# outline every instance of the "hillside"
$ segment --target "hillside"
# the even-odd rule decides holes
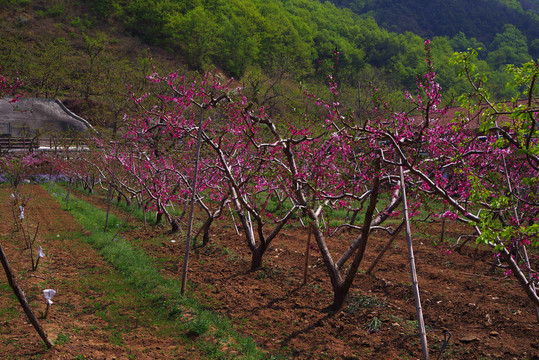
[[[299,88],[299,82],[319,92],[326,90],[327,75],[331,75],[341,86],[341,103],[357,108],[357,84],[373,83],[389,92],[414,88],[417,75],[425,71],[423,36],[427,34],[442,35],[431,30],[419,20],[415,21],[417,34],[397,28],[386,29],[364,14],[375,13],[376,9],[359,15],[330,3],[313,0],[227,0],[197,3],[162,0],[144,0],[129,2],[114,0],[101,0],[72,2],[65,0],[0,0],[0,68],[6,76],[23,78],[26,95],[45,98],[59,98],[73,111],[91,120],[94,125],[118,131],[124,114],[132,109],[128,96],[144,91],[146,77],[155,65],[160,72],[178,71],[189,76],[214,70],[240,81],[247,96],[256,103],[265,105],[281,114],[302,104],[302,92]],[[514,95],[514,90],[504,86],[508,79],[500,72],[508,64],[522,64],[539,51],[539,40],[531,37],[539,28],[535,23],[535,2],[528,1],[519,11],[523,25],[527,20],[531,26],[500,23],[487,52],[480,52],[480,67],[489,77],[493,98],[506,99]],[[482,37],[473,38],[469,33],[446,31],[447,36],[435,36],[432,40],[432,51],[438,78],[449,100],[466,90],[466,84],[448,63],[453,52],[481,46]],[[468,10],[470,6],[450,1],[453,11],[445,10],[448,15],[431,23],[443,24],[453,21],[456,29],[464,29],[473,22],[456,10],[461,7]],[[364,11],[383,2],[351,1],[342,0],[335,3]],[[387,7],[396,14],[421,13],[412,2],[405,9],[397,10]],[[498,10],[484,20],[490,26],[502,14]],[[519,26],[526,28],[527,40]]]
[[[128,34],[118,22],[104,22],[90,5],[92,2],[79,2],[40,0],[38,1],[0,1],[0,71],[5,75],[12,78],[20,78],[24,84],[22,90],[26,96],[48,99],[59,99],[72,111],[91,121],[93,125],[103,128],[116,128],[130,105],[127,100],[132,92],[140,92],[151,65],[150,52],[157,69],[178,69],[183,67],[181,58],[168,51],[145,44],[137,38]]]
[[[329,0],[339,7],[349,8],[356,13],[366,17],[372,16],[380,26],[388,30],[402,33],[409,31],[424,37],[444,36],[452,38],[456,36],[461,32],[469,38],[474,38],[488,46],[492,43],[498,33],[500,33],[504,25],[510,24],[516,27],[528,41],[528,45],[534,49],[530,54],[536,59],[539,55],[539,48],[536,40],[539,36],[539,1],[533,0],[507,1],[477,0],[478,1],[453,0],[449,1],[437,0],[428,1],[421,0]]]

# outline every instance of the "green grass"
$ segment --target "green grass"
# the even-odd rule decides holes
[[[376,296],[360,295],[355,296],[351,296],[348,301],[348,306],[347,304],[346,312],[350,313],[354,313],[362,309],[368,309],[376,307],[385,307],[385,301],[379,300]]]
[[[140,206],[134,198],[130,205],[125,200],[122,196],[118,202],[117,197],[113,195],[111,199],[111,205],[128,213],[132,213],[132,217],[144,222],[145,218],[147,223],[155,223],[155,211],[149,210],[144,213],[142,206]],[[106,205],[108,195],[106,190],[95,189],[93,195],[101,198]],[[168,206],[167,211],[173,216],[180,216],[183,211],[183,209],[177,206]],[[82,192],[84,189],[80,186],[75,185],[73,188]],[[166,221],[165,217],[163,217],[163,221]],[[63,184],[61,185],[68,186]]]
[[[377,317],[375,317],[371,319],[367,327],[367,331],[370,333],[376,333],[382,330],[382,321]]]
[[[94,247],[106,261],[110,262],[123,276],[124,280],[137,291],[138,295],[161,312],[163,321],[172,321],[178,325],[179,329],[187,334],[185,341],[189,341],[188,335],[208,358],[229,359],[264,359],[268,356],[258,348],[252,339],[243,337],[235,332],[227,319],[208,312],[194,299],[181,296],[179,280],[166,280],[154,266],[155,261],[134,245],[121,238],[111,241],[118,226],[123,222],[110,213],[109,218],[109,232],[103,233],[103,226],[106,213],[70,194],[69,212],[90,232],[90,236],[85,236],[81,239]],[[55,186],[52,191],[52,196],[64,205],[65,189]],[[116,336],[110,340],[116,342],[121,340]],[[212,338],[216,341],[206,341],[208,337]]]
[[[58,345],[63,345],[69,342],[70,341],[70,337],[69,334],[65,334],[62,332],[60,332],[57,336],[56,341],[55,339],[55,344]]]
[[[0,309],[0,319],[5,320],[7,321],[16,319],[19,315],[19,309],[14,307],[12,308],[4,308]],[[10,291],[12,290],[10,289],[9,289]]]

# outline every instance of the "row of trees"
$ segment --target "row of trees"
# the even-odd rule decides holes
[[[363,258],[370,235],[374,229],[394,230],[383,224],[390,217],[399,215],[403,188],[407,189],[411,212],[417,214],[425,203],[439,202],[450,206],[450,211],[435,215],[468,223],[478,236],[477,241],[491,247],[502,258],[533,302],[538,306],[536,260],[528,256],[527,247],[538,247],[538,176],[539,171],[536,84],[539,66],[535,61],[512,69],[513,83],[526,101],[496,105],[480,84],[483,79],[475,72],[474,53],[463,53],[453,60],[474,87],[473,96],[461,98],[469,104],[467,111],[452,119],[447,119],[447,108],[441,107],[441,90],[431,63],[430,44],[427,40],[427,73],[418,79],[417,92],[405,94],[414,112],[397,112],[376,88],[371,88],[372,108],[368,118],[344,109],[340,103],[337,84],[332,80],[330,84],[331,99],[324,100],[310,93],[305,95],[319,111],[312,113],[303,113],[296,120],[270,116],[263,107],[257,107],[237,89],[231,90],[212,75],[197,81],[174,73],[164,76],[154,73],[148,77],[154,87],[143,96],[132,98],[139,111],[128,119],[122,140],[102,144],[80,164],[96,171],[109,185],[165,217],[174,232],[179,227],[185,211],[179,216],[170,211],[170,205],[185,210],[192,196],[207,216],[201,231],[207,235],[213,222],[221,217],[224,208],[230,205],[241,222],[242,237],[252,254],[251,271],[262,267],[264,254],[284,225],[301,219],[310,224],[334,290],[333,311],[341,308]],[[343,208],[361,217],[363,223],[356,226],[350,218],[338,227],[357,229],[357,239],[336,259],[327,239],[333,234],[322,222],[334,208]],[[67,166],[64,171],[73,176],[86,172]]]
[[[323,99],[306,91],[305,96],[316,110],[288,118],[270,115],[263,106],[257,106],[236,88],[232,90],[217,77],[209,75],[202,79],[186,78],[174,72],[164,77],[154,71],[147,79],[153,85],[141,96],[133,96],[132,100],[138,111],[126,117],[121,138],[96,138],[96,148],[89,152],[73,153],[69,151],[50,153],[47,163],[72,180],[84,180],[91,190],[96,177],[109,188],[109,197],[114,189],[129,202],[135,199],[145,209],[153,209],[171,225],[171,231],[179,230],[189,204],[196,205],[206,217],[200,230],[207,245],[213,221],[222,221],[223,210],[229,206],[241,222],[242,239],[251,253],[251,272],[263,266],[264,255],[285,225],[302,221],[313,234],[333,289],[333,299],[328,309],[336,312],[343,307],[368,247],[370,235],[376,230],[384,230],[393,235],[400,230],[387,225],[389,218],[420,214],[437,216],[466,223],[476,232],[477,242],[489,247],[507,267],[506,275],[512,274],[535,306],[539,320],[539,298],[536,288],[539,283],[537,249],[539,245],[539,149],[537,83],[539,64],[532,62],[510,69],[515,87],[521,90],[520,101],[495,104],[481,85],[485,79],[476,72],[475,52],[461,53],[452,60],[474,89],[460,98],[468,110],[448,119],[432,63],[430,41],[425,41],[428,71],[418,79],[416,92],[404,94],[413,112],[398,112],[378,88],[370,87],[371,107],[369,114],[349,111],[340,104],[337,84],[330,77],[329,98]],[[324,224],[331,219],[331,209],[345,209],[355,215],[342,221],[336,230],[355,229],[356,237],[343,253],[336,253],[329,238],[336,233]],[[417,313],[425,359],[428,355],[420,304]],[[434,214],[423,204],[444,203],[450,210]],[[0,89],[13,89],[9,81],[0,76]],[[9,157],[4,156],[0,165],[9,169]],[[418,294],[417,279],[413,276],[414,292]]]

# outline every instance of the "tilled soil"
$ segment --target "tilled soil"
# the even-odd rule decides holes
[[[47,318],[39,320],[50,339],[57,343],[51,351],[46,351],[38,335],[27,319],[7,282],[3,269],[0,274],[0,359],[164,359],[197,358],[171,337],[159,336],[155,323],[138,323],[137,318],[147,304],[136,302],[137,297],[133,290],[125,287],[115,270],[107,263],[88,245],[81,241],[84,231],[71,215],[67,212],[40,186],[24,186],[22,192],[31,197],[25,212],[31,235],[35,234],[35,228],[40,225],[34,248],[42,246],[46,256],[41,259],[36,271],[31,271],[30,250],[26,249],[20,231],[16,232],[9,198],[10,189],[3,185],[0,189],[0,241],[6,253],[19,285],[23,290],[36,316],[41,318],[46,308],[43,290],[49,288],[57,290]],[[123,291],[116,297],[111,293],[111,289]],[[112,323],[110,319],[121,320],[121,323]]]
[[[250,255],[244,239],[237,235],[230,219],[221,219],[213,226],[210,245],[194,251],[190,258],[188,295],[196,297],[209,308],[228,317],[240,333],[253,337],[258,344],[272,354],[297,359],[411,359],[422,358],[407,250],[404,235],[400,235],[370,276],[364,272],[389,238],[384,232],[371,235],[365,257],[352,287],[348,306],[341,312],[330,314],[324,310],[332,301],[330,281],[319,254],[314,248],[310,250],[308,281],[303,284],[307,230],[301,227],[286,228],[273,242],[264,259],[264,269],[250,273]],[[177,344],[174,338],[154,336],[156,329],[134,322],[136,311],[125,308],[128,321],[115,327],[107,322],[100,309],[109,305],[110,301],[95,285],[87,285],[115,271],[77,238],[66,240],[57,229],[65,229],[65,233],[84,232],[40,187],[26,186],[27,190],[38,200],[32,209],[32,217],[39,220],[43,242],[55,257],[44,258],[42,268],[35,273],[47,279],[30,276],[27,255],[12,237],[12,215],[8,206],[1,207],[0,237],[14,268],[18,269],[21,287],[33,295],[30,303],[37,309],[44,310],[44,302],[39,293],[44,286],[57,286],[59,290],[51,316],[42,323],[53,339],[61,332],[72,334],[68,342],[45,353],[1,277],[0,284],[4,296],[0,296],[0,342],[5,350],[0,350],[0,358],[32,358],[37,354],[44,354],[43,358],[73,358],[81,354],[97,359],[128,358],[196,358],[196,353]],[[421,298],[431,358],[446,359],[537,359],[539,352],[539,329],[532,305],[517,283],[492,267],[493,253],[473,245],[463,247],[462,253],[448,253],[448,245],[436,246],[440,239],[440,223],[419,224],[414,225],[414,246]],[[145,225],[138,221],[136,229],[121,234],[154,257],[164,276],[178,278],[182,260],[185,233],[169,234],[166,227]],[[337,257],[358,234],[343,233],[331,238],[330,245]],[[454,239],[468,230],[460,225],[447,223],[445,239]],[[79,196],[103,209],[106,205],[102,198],[77,192]],[[113,331],[122,333],[121,341],[114,341]],[[2,191],[0,202],[7,203],[9,195]],[[90,302],[87,296],[89,286],[95,293]],[[117,214],[125,218],[127,214],[115,209]],[[133,326],[120,332],[121,326]]]

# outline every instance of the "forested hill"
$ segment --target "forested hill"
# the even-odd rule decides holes
[[[328,75],[332,75],[339,85],[342,93],[357,101],[357,83],[367,84],[372,81],[379,87],[392,90],[410,89],[415,86],[416,76],[426,70],[424,45],[425,35],[431,35],[431,50],[438,79],[448,99],[464,91],[466,85],[448,61],[455,52],[482,47],[478,60],[478,69],[488,76],[488,87],[495,99],[507,99],[515,95],[515,89],[505,86],[508,80],[505,69],[508,64],[519,65],[539,57],[539,23],[538,0],[498,0],[429,0],[401,0],[335,0],[330,1],[307,0],[32,0],[0,0],[0,70],[9,77],[21,77],[24,81],[24,90],[36,97],[57,97],[80,105],[77,111],[106,125],[110,118],[120,118],[125,108],[125,85],[143,87],[143,80],[150,66],[146,49],[151,46],[154,62],[166,64],[163,68],[173,67],[202,73],[216,69],[246,84],[253,83],[253,94],[266,94],[259,84],[265,84],[290,101],[290,89],[298,89],[300,83],[325,89]],[[414,32],[407,31],[389,16],[381,13],[384,6],[405,24],[415,24]],[[434,30],[436,26],[449,28],[442,33]],[[278,80],[286,90],[275,85]]]
[[[453,37],[461,32],[469,38],[473,37],[487,45],[493,41],[496,35],[501,32],[504,25],[512,23],[530,42],[539,37],[539,0],[390,0],[329,0],[334,4],[343,8],[349,8],[356,13],[365,16],[372,16],[380,26],[388,30],[402,33],[409,31],[424,37],[442,36]]]
[[[192,68],[201,69],[216,66],[235,78],[242,78],[248,71],[259,70],[270,75],[288,73],[298,80],[324,79],[330,73],[340,82],[355,86],[358,81],[387,78],[399,87],[408,88],[415,85],[415,76],[423,71],[425,66],[423,44],[426,34],[430,38],[439,81],[446,90],[453,89],[455,94],[462,90],[454,70],[449,68],[449,59],[455,51],[465,51],[469,48],[483,48],[478,57],[483,61],[481,68],[495,84],[494,97],[507,98],[512,95],[510,89],[505,88],[506,79],[500,76],[507,64],[521,64],[539,57],[539,14],[537,0],[522,3],[512,0],[331,0],[335,3],[318,0],[199,0],[195,1],[151,0],[124,1],[114,0],[93,0],[94,8],[107,18],[120,19],[129,31],[151,43],[167,47],[180,54]],[[391,14],[401,22],[401,26],[387,14]],[[410,31],[405,31],[404,24],[410,24]]]
[[[333,0],[333,2],[310,0],[203,0],[196,1],[142,0],[127,2],[115,0],[95,0],[93,6],[105,16],[120,19],[132,33],[150,42],[168,47],[182,54],[191,67],[201,68],[214,64],[236,78],[243,76],[247,69],[256,67],[270,73],[281,70],[301,76],[310,75],[325,76],[333,65],[335,51],[339,53],[337,69],[342,78],[355,82],[360,74],[375,68],[390,74],[394,81],[408,86],[421,67],[422,40],[427,36],[431,38],[438,37],[435,47],[440,58],[444,60],[454,51],[463,51],[470,47],[483,47],[482,57],[495,72],[507,64],[521,64],[539,56],[539,14],[537,0],[522,3],[512,0]],[[441,80],[451,87],[451,78]],[[374,15],[375,22],[368,14]]]

